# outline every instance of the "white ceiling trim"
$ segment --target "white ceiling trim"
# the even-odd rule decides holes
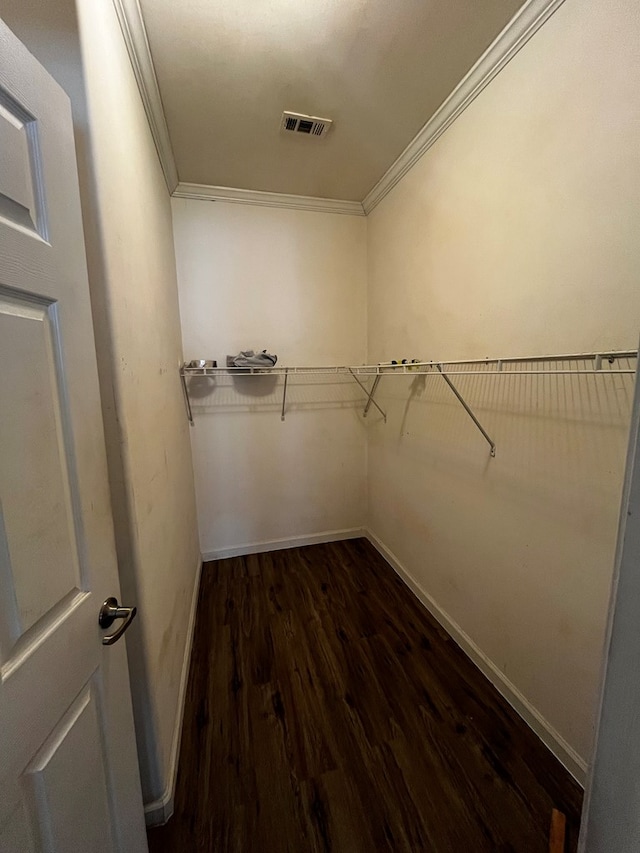
[[[320,212],[364,216],[365,212],[362,203],[355,201],[330,199],[307,196],[206,185],[180,182],[173,193],[173,197],[180,198],[228,202],[270,207],[297,209]]]
[[[138,0],[113,0],[114,5],[147,117],[169,192],[172,193],[178,183],[178,175],[163,107],[147,35]]]
[[[249,204],[355,215],[368,215],[401,179],[564,2],[564,0],[529,0],[521,8],[444,102],[361,202],[321,198],[178,182],[178,175],[144,22],[138,0],[113,0],[169,192],[176,197]]]
[[[565,0],[528,0],[498,36],[432,117],[424,126],[363,200],[364,213],[368,215],[436,141],[562,4]]]

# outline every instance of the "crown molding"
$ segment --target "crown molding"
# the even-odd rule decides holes
[[[171,194],[178,183],[178,175],[163,107],[147,34],[138,0],[113,0],[114,5],[148,121],[168,189]]]
[[[563,3],[565,0],[528,0],[505,27],[458,85],[366,196],[362,202],[365,214],[369,214],[376,206],[439,138]]]
[[[361,202],[321,198],[179,182],[167,125],[144,22],[138,0],[113,0],[151,131],[169,191],[174,197],[239,203],[361,216],[369,214],[391,190],[563,3],[565,0],[528,0],[496,38],[463,79]]]
[[[180,182],[172,194],[176,198],[193,199],[211,201],[220,201],[270,207],[361,216],[365,215],[363,205],[356,201],[330,199],[307,196],[206,185]]]

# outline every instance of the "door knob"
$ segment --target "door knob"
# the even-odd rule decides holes
[[[118,605],[117,597],[110,597],[105,600],[100,609],[98,621],[101,628],[106,629],[110,627],[116,619],[123,619],[124,621],[117,630],[110,634],[103,636],[102,641],[102,645],[110,645],[116,642],[124,633],[130,625],[136,615],[137,610],[136,607],[122,607]]]

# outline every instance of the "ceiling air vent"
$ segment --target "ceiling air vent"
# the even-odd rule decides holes
[[[332,124],[332,120],[308,115],[285,111],[282,116],[281,127],[283,131],[293,133],[305,135],[318,138],[325,136]]]

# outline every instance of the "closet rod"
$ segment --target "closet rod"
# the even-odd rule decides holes
[[[638,350],[624,350],[529,356],[459,360],[426,361],[401,364],[383,363],[369,365],[335,366],[251,367],[193,367],[184,362],[179,371],[185,399],[185,403],[190,424],[194,424],[187,384],[187,378],[237,375],[242,376],[277,375],[284,376],[284,381],[281,420],[285,419],[289,375],[346,375],[355,380],[367,397],[363,417],[367,415],[371,406],[375,406],[386,422],[386,414],[374,399],[382,375],[442,376],[465,410],[490,446],[491,456],[495,456],[496,446],[449,377],[458,376],[525,376],[578,375],[587,376],[632,375],[636,372],[633,368],[603,367],[603,363],[615,364],[618,360],[637,358]],[[504,369],[505,365],[552,362],[593,362],[593,367],[571,368]],[[370,391],[358,376],[372,376],[373,380]]]
[[[633,369],[565,369],[561,370],[486,370],[484,371],[446,370],[446,376],[541,376],[564,375],[594,375],[598,376],[609,375],[633,375],[637,372]],[[423,370],[414,372],[423,376],[432,375],[439,375],[432,370]],[[446,363],[432,363],[431,367],[439,369],[442,367],[446,367]]]
[[[525,356],[479,359],[467,359],[447,361],[441,360],[437,363],[450,365],[463,364],[491,364],[525,362],[554,361],[577,360],[592,360],[596,361],[604,359],[610,359],[614,360],[622,358],[633,358],[638,356],[638,350],[624,350],[620,351],[606,351],[588,352],[568,354],[556,354],[537,356]]]
[[[631,368],[602,368],[603,361],[613,363],[621,359],[637,358],[637,350],[627,350],[538,356],[527,356],[457,360],[437,360],[400,364],[383,363],[368,365],[335,366],[243,367],[188,367],[185,363],[180,371],[182,377],[238,375],[248,376],[269,375],[360,375],[375,376],[399,374],[432,374],[439,364],[450,375],[579,375],[635,374],[635,370]],[[545,368],[529,370],[505,370],[503,365],[565,361],[593,361],[594,368]],[[473,365],[496,368],[492,370],[480,370],[462,369]]]

